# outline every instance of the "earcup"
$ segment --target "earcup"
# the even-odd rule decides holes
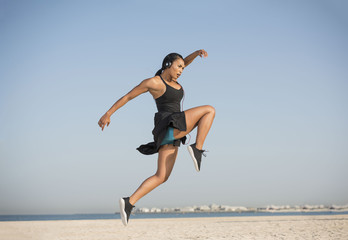
[[[165,68],[170,68],[171,64],[171,62],[166,62],[165,64]]]

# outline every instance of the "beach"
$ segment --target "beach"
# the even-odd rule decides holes
[[[26,239],[45,240],[112,240],[125,240],[142,239],[140,240],[165,239],[175,240],[184,239],[211,239],[215,240],[224,239],[328,239],[348,239],[348,215],[319,215],[314,216],[299,216],[235,217],[197,218],[131,219],[128,226],[124,227],[119,219],[107,220],[80,220],[38,221],[24,221],[0,222],[0,240],[22,240]]]

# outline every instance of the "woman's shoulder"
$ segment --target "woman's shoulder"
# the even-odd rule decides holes
[[[155,99],[162,95],[164,92],[166,87],[165,86],[159,76],[155,76],[144,80],[142,83],[143,84],[144,84],[153,97]]]
[[[144,80],[143,79],[143,83],[147,85],[148,88],[157,89],[157,88],[161,88],[163,85],[162,81],[159,76],[153,76],[155,77],[148,78]]]

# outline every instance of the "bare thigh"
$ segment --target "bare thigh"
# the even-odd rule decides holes
[[[185,111],[184,110],[186,121],[186,131],[181,131],[177,129],[174,129],[174,138],[177,139],[181,138],[185,136],[193,130],[197,125],[200,119],[206,114],[212,111],[215,112],[215,110],[212,106],[208,105],[203,105],[205,106],[201,106],[189,109]]]
[[[158,158],[158,163],[156,175],[162,179],[164,181],[166,181],[169,177],[171,173],[175,163],[178,151],[178,147],[176,146],[171,145],[167,144],[169,145],[164,145],[159,149]]]

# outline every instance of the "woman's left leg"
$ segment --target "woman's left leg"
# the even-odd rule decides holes
[[[200,171],[201,161],[204,150],[202,150],[204,142],[211,127],[215,116],[215,108],[209,105],[197,107],[184,111],[186,120],[186,131],[181,131],[177,129],[174,129],[174,138],[179,139],[183,137],[192,131],[196,126],[197,128],[196,142],[188,146],[188,150],[194,163],[194,165],[197,171]]]
[[[197,131],[196,142],[196,147],[201,150],[202,148],[207,135],[212,125],[215,115],[215,108],[209,105],[203,105],[205,106],[201,106],[189,109],[185,111],[186,125],[187,128],[186,131],[181,131],[177,129],[174,129],[174,136],[177,140],[185,136],[189,133],[196,127],[198,127]]]

